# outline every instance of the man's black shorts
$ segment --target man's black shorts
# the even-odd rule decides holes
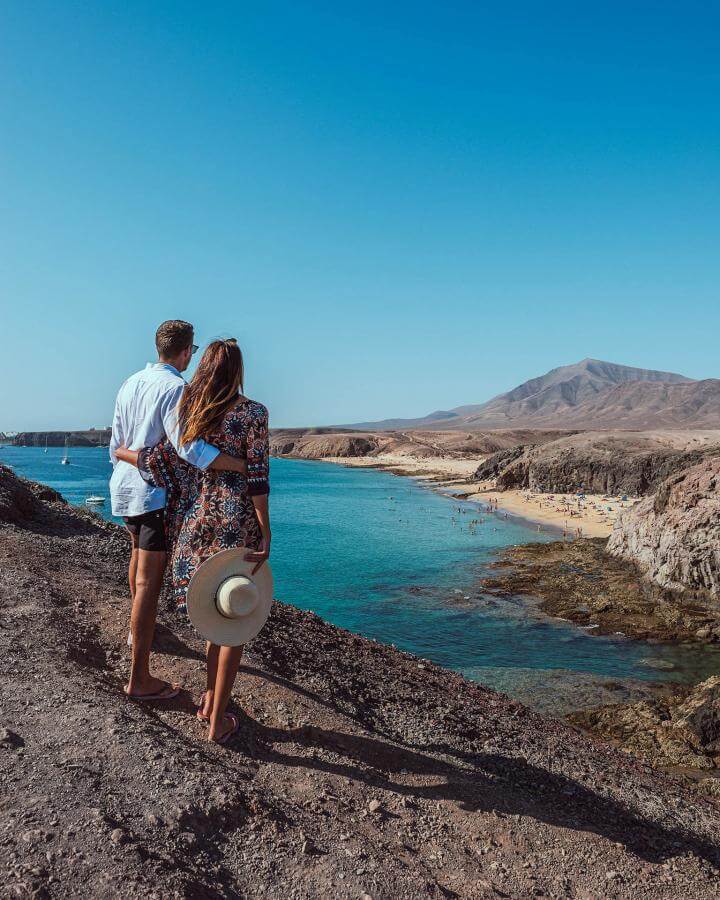
[[[160,509],[142,514],[137,516],[123,517],[127,529],[133,537],[134,544],[138,549],[149,551],[166,551],[166,545],[164,515],[164,510]]]

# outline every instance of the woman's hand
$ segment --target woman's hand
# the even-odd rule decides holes
[[[259,548],[248,552],[245,556],[245,560],[256,563],[252,571],[253,575],[257,572],[269,557],[270,553],[271,534],[270,523],[268,498],[267,494],[251,496],[252,501],[256,515],[261,534],[261,540]]]
[[[269,558],[270,554],[271,534],[269,529],[263,529],[260,547],[256,550],[248,551],[244,558],[247,561],[256,563],[251,574],[254,575]]]

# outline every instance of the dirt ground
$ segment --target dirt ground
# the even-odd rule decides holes
[[[0,698],[0,895],[13,897],[300,898],[638,898],[706,898],[717,896],[720,855],[720,805],[619,751],[425,661],[339,630],[313,615],[276,602],[270,623],[252,646],[235,691],[234,707],[242,716],[242,733],[225,749],[208,744],[193,712],[204,682],[201,643],[188,625],[165,613],[158,628],[154,659],[159,673],[186,686],[178,701],[143,705],[124,699],[121,688],[127,672],[127,541],[121,530],[57,504],[38,501],[22,521],[0,523],[0,668],[3,688]]]

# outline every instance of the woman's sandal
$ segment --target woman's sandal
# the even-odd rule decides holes
[[[231,728],[220,737],[218,739],[214,739],[214,742],[220,745],[224,745],[238,732],[240,725],[238,717],[231,713],[227,713],[224,718],[229,720],[233,723]]]
[[[205,702],[206,692],[201,695],[200,704],[197,709],[196,717],[201,724],[205,726],[208,726],[210,722],[210,716],[205,715],[203,711],[204,706]]]

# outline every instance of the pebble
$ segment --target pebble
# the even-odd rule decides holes
[[[127,842],[129,838],[126,832],[121,828],[116,828],[111,831],[110,835],[110,839],[113,843],[117,844],[121,844]]]
[[[368,805],[368,809],[370,813],[375,813],[381,810],[382,806],[382,802],[376,799],[372,799]]]

